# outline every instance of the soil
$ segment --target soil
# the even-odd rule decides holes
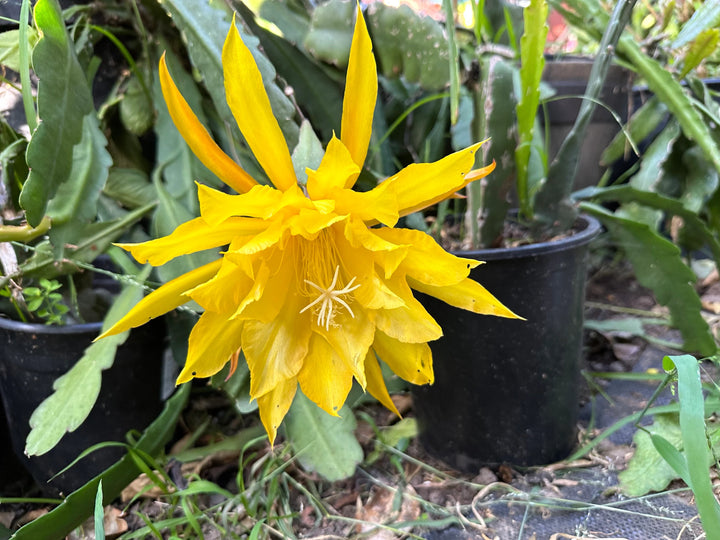
[[[521,222],[517,217],[506,220],[502,233],[487,249],[509,248],[538,243],[552,242],[572,236],[579,231],[577,227],[557,232],[551,229],[534,231],[527,225]],[[448,216],[443,224],[437,239],[441,246],[446,250],[452,252],[472,251],[479,248],[472,245],[471,239],[465,234],[466,226],[463,215],[454,217]],[[432,230],[435,223],[435,218],[431,216],[427,218],[427,226]]]
[[[459,474],[425,453],[416,438],[409,441],[403,458],[389,451],[378,452],[373,423],[380,428],[393,424],[398,418],[379,406],[367,405],[359,409],[357,434],[367,457],[377,452],[378,460],[360,467],[352,478],[331,484],[304,470],[276,443],[273,456],[283,456],[287,473],[306,489],[301,491],[296,484],[286,484],[287,503],[295,513],[291,529],[298,538],[398,538],[409,534],[430,540],[495,539],[559,540],[581,538],[621,538],[644,540],[653,538],[694,539],[702,535],[688,490],[631,500],[618,490],[617,472],[624,469],[633,452],[634,427],[630,424],[579,458],[525,471],[507,466],[480,469],[473,474]],[[586,331],[585,368],[591,372],[643,372],[659,368],[663,356],[677,351],[649,343],[647,338],[679,343],[678,333],[664,325],[646,326],[646,337],[618,330]],[[651,293],[636,283],[629,267],[604,263],[593,271],[588,282],[586,320],[605,321],[643,312],[666,317],[666,309],[657,305]],[[658,383],[595,378],[584,390],[578,444],[583,444],[622,417],[643,409]],[[120,532],[145,526],[141,513],[153,521],[168,518],[168,499],[153,489],[137,497],[151,483],[141,478],[125,492],[122,499],[106,509],[106,526]],[[165,470],[180,487],[186,485],[188,476],[195,475],[237,493],[238,451],[225,451],[185,465],[171,459]],[[222,394],[204,392],[186,409],[178,439],[194,432],[203,421],[214,426],[198,443],[211,442],[212,433],[230,432],[238,427],[237,417]],[[13,528],[47,511],[50,506],[21,504],[0,506],[0,523]],[[261,478],[262,467],[273,451],[263,442],[245,462],[243,476],[247,486]],[[712,274],[700,287],[709,320],[714,326],[720,304],[720,283]],[[6,481],[1,493],[14,496],[35,496],[39,494],[26,477]],[[393,396],[403,416],[412,417],[412,401],[407,393]],[[241,514],[237,521],[249,531],[257,521],[247,517],[250,506],[227,509]],[[203,527],[204,538],[227,538],[214,527]],[[217,495],[199,496],[196,500],[209,506],[218,502]],[[377,523],[399,523],[410,524],[377,529]],[[284,533],[263,529],[269,537],[282,538]],[[271,511],[280,512],[280,504],[271,502]],[[94,538],[91,532],[69,538]],[[321,501],[323,512],[318,512],[317,501]],[[667,401],[673,397],[669,394],[659,397]],[[685,488],[679,482],[670,488]]]

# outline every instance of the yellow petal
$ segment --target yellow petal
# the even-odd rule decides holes
[[[271,445],[273,445],[278,429],[289,409],[291,405],[297,390],[297,382],[296,377],[279,382],[273,389],[257,399],[261,421],[266,430]]]
[[[334,224],[346,220],[345,216],[333,214],[323,214],[316,211],[301,210],[298,214],[289,219],[287,223],[292,235],[301,236],[309,240],[313,240],[317,237],[318,233]]]
[[[256,235],[265,230],[268,226],[265,222],[251,218],[232,218],[217,227],[210,227],[201,216],[186,222],[178,226],[170,235],[145,242],[136,244],[116,244],[130,252],[138,262],[159,266],[178,256],[218,247],[230,243],[235,237],[242,236]]]
[[[481,285],[468,277],[459,283],[448,286],[432,286],[409,278],[408,282],[412,288],[441,300],[453,306],[480,314],[493,315],[502,317],[524,319],[511,311]]]
[[[401,217],[437,203],[449,197],[472,181],[484,176],[493,170],[494,163],[486,167],[471,172],[475,157],[475,152],[482,143],[479,143],[449,155],[433,163],[417,163],[409,165],[384,182],[393,182]]]
[[[214,189],[202,184],[198,184],[198,196],[201,214],[204,220],[211,226],[216,226],[232,217],[251,217],[265,219],[271,217],[278,208],[283,193],[269,186],[261,185],[256,186],[246,193],[239,195],[230,195]]]
[[[377,96],[377,69],[372,49],[372,43],[361,10],[358,4],[356,20],[350,53],[345,89],[341,126],[341,140],[347,148],[358,167],[362,167],[366,156],[372,130],[372,122]],[[348,178],[344,187],[348,188],[352,186],[357,177]]]
[[[354,299],[366,309],[394,308],[403,306],[404,302],[387,287],[376,271],[373,253],[361,247],[352,247],[343,234],[335,234],[335,244],[346,274],[356,276],[356,283],[361,286],[353,292]]]
[[[214,277],[187,292],[187,296],[191,298],[207,311],[232,313],[251,288],[254,282],[242,269],[224,257],[220,269]]]
[[[376,332],[373,348],[381,360],[386,363],[395,374],[410,383],[420,385],[434,383],[434,375],[432,363],[432,353],[427,343],[404,343],[396,340],[380,332]]]
[[[408,343],[418,343],[436,340],[442,336],[442,329],[419,302],[415,299],[410,289],[402,276],[398,276],[385,282],[393,292],[403,300],[404,306],[392,309],[380,309],[376,311],[375,322],[377,329],[400,341]]]
[[[307,191],[312,199],[322,199],[327,197],[329,193],[338,188],[343,188],[349,178],[355,179],[360,172],[362,164],[358,165],[354,160],[346,146],[333,134],[320,164],[316,171],[308,169]]]
[[[298,375],[298,381],[304,395],[329,414],[337,416],[352,386],[353,374],[346,362],[341,358],[324,338],[318,334],[313,334],[307,356]]]
[[[365,360],[365,370],[367,381],[367,391],[383,405],[398,416],[401,416],[389,394],[385,383],[380,365],[373,350],[369,350]]]
[[[164,314],[189,301],[189,297],[186,292],[211,278],[221,268],[222,260],[219,259],[182,275],[168,282],[145,297],[137,304],[121,319],[109,329],[96,339],[100,339],[110,335],[114,335],[139,326],[146,323],[150,320]]]
[[[277,317],[269,323],[252,320],[246,321],[243,330],[242,341],[243,349],[251,374],[251,385],[250,392],[251,398],[258,398],[270,391],[283,381],[295,377],[300,370],[307,354],[311,332],[311,322],[308,314],[299,313],[304,306],[300,297],[292,292],[289,285],[273,283],[281,288],[289,291]]]
[[[334,306],[333,311],[337,311],[332,323],[327,330],[323,326],[315,325],[314,330],[322,336],[344,362],[351,371],[352,375],[364,389],[366,385],[364,363],[367,352],[374,340],[375,326],[364,309],[348,296],[342,297],[353,311],[352,316],[344,306]]]
[[[235,24],[235,16],[225,42],[222,53],[226,98],[237,124],[256,158],[276,188],[284,191],[297,183],[293,166],[284,136],[274,115],[263,83],[261,74],[250,51],[243,42]]]
[[[288,289],[295,281],[296,267],[291,248],[283,250],[275,250],[272,254],[263,257],[262,261],[245,298],[238,302],[232,318],[240,318],[248,320],[254,320],[265,323],[269,323],[278,316],[280,310],[285,308],[285,300],[289,293]]]
[[[280,220],[276,220],[265,222],[267,228],[261,232],[252,237],[248,237],[246,241],[236,243],[232,245],[232,250],[228,250],[225,255],[227,257],[238,265],[242,263],[238,260],[245,257],[265,250],[279,243],[287,229],[287,225]]]
[[[335,212],[342,214],[352,214],[354,218],[367,222],[375,223],[379,222],[388,227],[393,227],[397,222],[399,218],[397,198],[394,193],[392,184],[384,182],[367,192],[358,192],[351,189],[335,189],[330,195],[335,201]]]
[[[400,269],[409,276],[424,283],[440,286],[456,284],[467,277],[471,269],[481,264],[478,260],[460,258],[445,251],[432,237],[420,230],[380,228],[373,230],[374,234],[390,242],[410,246],[400,265]]]
[[[258,183],[226,154],[217,145],[186,102],[174,83],[169,73],[166,62],[164,53],[160,59],[159,76],[163,95],[171,117],[181,135],[192,151],[205,166],[226,184],[240,193],[246,192]]]
[[[407,253],[409,246],[396,244],[387,241],[374,234],[377,229],[369,229],[365,223],[358,219],[349,219],[344,231],[346,238],[351,246],[356,248],[361,247],[373,253],[374,260],[381,266],[384,271],[386,278],[389,278],[395,271],[400,264]]]
[[[229,360],[231,355],[241,348],[241,334],[244,321],[228,320],[227,315],[222,313],[204,312],[192,330],[188,342],[188,352],[185,365],[177,379],[176,384],[181,384],[190,380],[195,377],[200,378],[210,377],[220,371]]]

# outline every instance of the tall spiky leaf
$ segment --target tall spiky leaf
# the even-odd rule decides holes
[[[548,29],[546,22],[548,9],[547,0],[531,0],[530,4],[524,9],[524,32],[520,44],[520,52],[521,66],[520,70],[521,94],[516,108],[519,144],[515,152],[515,159],[517,171],[517,188],[521,213],[528,218],[532,217],[532,212],[528,182],[528,170],[530,158],[534,124],[540,97],[540,83],[545,62],[544,57],[544,51]]]

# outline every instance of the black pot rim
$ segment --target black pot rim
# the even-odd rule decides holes
[[[577,246],[587,244],[598,235],[601,229],[601,223],[593,217],[586,214],[579,215],[576,224],[583,228],[572,235],[555,240],[506,248],[489,248],[474,250],[462,250],[452,251],[453,255],[481,260],[489,260],[508,259],[549,254],[557,251],[570,249]]]
[[[93,332],[99,333],[102,328],[102,322],[96,322],[77,324],[59,325],[49,325],[38,323],[29,323],[6,318],[0,316],[0,328],[4,328],[18,332],[38,334],[38,333],[47,334],[85,334]]]

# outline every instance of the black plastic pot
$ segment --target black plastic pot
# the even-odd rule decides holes
[[[593,218],[584,216],[578,219],[575,235],[556,241],[505,249],[494,249],[455,253],[463,257],[487,261],[473,270],[470,277],[481,283],[507,306],[527,320],[512,320],[474,314],[425,296],[420,299],[444,330],[444,336],[431,344],[436,382],[431,386],[413,387],[414,406],[420,429],[420,440],[428,452],[460,471],[477,471],[480,466],[507,463],[520,466],[542,465],[562,459],[570,453],[576,441],[576,425],[579,409],[579,368],[582,342],[583,314],[588,246],[600,230],[600,224]]]
[[[103,382],[98,400],[85,422],[74,432],[66,434],[57,446],[46,454],[29,458],[24,455],[25,440],[30,430],[29,419],[36,407],[51,394],[53,382],[71,368],[81,357],[85,349],[100,332],[101,323],[61,326],[28,324],[0,318],[0,390],[15,453],[37,482],[47,492],[70,493],[114,463],[124,452],[119,448],[104,448],[90,454],[64,473],[48,483],[49,479],[75,459],[80,453],[94,444],[107,441],[125,441],[127,432],[132,429],[143,430],[159,413],[163,405],[160,398],[165,330],[163,321],[155,321],[132,331],[128,339],[118,350],[113,366],[102,374]]]

